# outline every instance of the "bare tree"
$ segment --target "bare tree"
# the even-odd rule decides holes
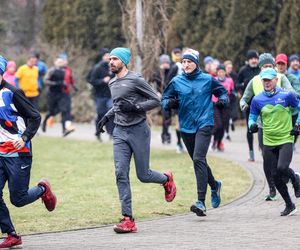
[[[139,43],[137,28],[136,0],[126,0],[122,1],[120,0],[119,3],[121,7],[123,15],[122,16],[122,25],[127,42],[132,52],[133,59],[129,67],[136,68],[136,57],[140,56],[142,60],[142,73],[145,79],[149,79],[157,65],[158,59],[161,52],[166,52],[167,48],[167,30],[169,1],[165,0],[154,0],[152,1],[140,0],[142,4],[142,29],[143,31],[142,44]]]

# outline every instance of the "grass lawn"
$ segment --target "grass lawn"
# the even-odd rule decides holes
[[[101,144],[97,142],[93,142],[70,140],[65,140],[61,138],[55,138],[37,137],[33,142],[34,155],[31,176],[31,184],[35,185],[41,177],[45,177],[50,181],[58,199],[58,205],[55,211],[49,213],[44,207],[40,200],[32,204],[22,208],[13,207],[9,202],[7,189],[5,187],[4,198],[9,208],[17,231],[22,234],[63,230],[98,226],[117,222],[121,216],[117,190],[115,183],[112,144]],[[136,219],[155,218],[161,216],[185,213],[189,211],[190,206],[196,199],[196,188],[194,172],[191,161],[186,154],[177,154],[172,151],[152,150],[151,157],[151,168],[162,171],[169,169],[173,171],[177,187],[177,196],[172,203],[165,203],[164,198],[164,191],[161,185],[153,184],[143,184],[136,179],[134,164],[131,168],[131,179],[133,198],[133,211]],[[244,170],[235,164],[215,158],[210,157],[209,162],[216,177],[223,180],[222,203],[227,203],[243,193],[248,189],[251,182],[250,178]],[[210,190],[208,189],[207,207],[210,207]]]

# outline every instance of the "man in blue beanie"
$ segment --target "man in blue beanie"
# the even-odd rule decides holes
[[[103,127],[110,119],[114,118],[115,127],[113,133],[115,171],[123,218],[120,223],[114,226],[115,233],[125,233],[136,232],[137,228],[133,218],[132,211],[131,191],[129,177],[130,162],[133,154],[134,158],[137,176],[140,181],[146,183],[157,183],[163,185],[165,192],[165,201],[170,202],[176,197],[176,187],[174,182],[172,173],[168,171],[163,174],[159,172],[149,169],[150,147],[150,138],[151,140],[150,130],[146,120],[146,112],[160,105],[159,98],[147,82],[137,73],[128,70],[127,66],[130,61],[131,54],[129,48],[116,48],[111,51],[109,64],[112,72],[116,75],[109,83],[113,101],[113,106],[98,123],[99,131],[104,132]]]
[[[190,209],[198,216],[206,216],[205,198],[207,189],[207,183],[211,188],[211,199],[212,207],[216,208],[220,205],[221,199],[220,195],[221,185],[221,181],[216,181],[209,166],[207,165],[206,157],[210,142],[214,124],[213,111],[212,94],[219,98],[216,104],[221,108],[227,105],[228,101],[227,91],[217,80],[210,75],[202,72],[199,67],[199,54],[196,50],[189,49],[183,55],[182,63],[184,72],[180,75],[175,76],[164,91],[161,104],[164,110],[177,109],[179,118],[181,136],[194,165],[197,184],[197,190],[198,198],[195,204],[192,205]]]
[[[7,181],[10,194],[10,199],[12,204],[17,207],[21,207],[29,204],[41,198],[45,205],[48,211],[53,211],[56,206],[56,197],[53,193],[49,182],[45,179],[40,180],[38,185],[29,189],[30,173],[32,161],[31,139],[36,133],[40,125],[41,117],[38,111],[35,107],[25,96],[23,91],[6,82],[2,76],[7,63],[6,59],[0,55],[0,101],[3,105],[0,108],[0,124],[1,128],[0,133],[0,198],[0,226],[2,233],[8,235],[0,245],[0,249],[7,248],[19,247],[22,243],[21,237],[16,232],[11,220],[8,209],[3,199],[3,189]]]

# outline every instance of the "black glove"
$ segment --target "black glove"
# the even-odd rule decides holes
[[[179,105],[179,103],[178,99],[170,98],[169,101],[169,108],[172,109],[178,109]]]
[[[298,122],[296,122],[293,128],[290,132],[290,135],[296,136],[299,135],[300,131],[300,123]]]
[[[125,100],[121,100],[118,105],[121,111],[124,112],[139,112],[143,111],[143,110],[140,105],[131,103],[131,102]]]
[[[255,123],[251,124],[251,125],[249,129],[249,132],[252,133],[257,133],[258,131],[258,125]]]
[[[216,102],[215,106],[216,104],[216,108],[217,107],[221,109],[225,107],[226,106],[226,102],[224,100],[220,99]]]
[[[105,131],[103,128],[105,125],[109,120],[107,116],[105,116],[98,122],[97,126],[100,132],[100,133],[104,133]]]

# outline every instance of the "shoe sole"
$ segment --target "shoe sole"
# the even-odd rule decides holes
[[[47,183],[48,186],[50,191],[53,196],[55,200],[55,204],[53,208],[48,208],[42,198],[42,202],[45,206],[48,211],[51,212],[54,210],[55,210],[57,203],[57,198],[56,196],[52,191],[51,185],[47,179],[43,178],[39,181],[38,185],[40,185],[44,187],[46,189],[45,185],[42,185],[41,182],[43,183]]]
[[[276,196],[272,198],[267,196],[266,198],[265,196],[265,201],[276,201],[277,199],[277,197]]]
[[[198,216],[202,217],[206,216],[206,215],[205,211],[202,210],[198,208],[194,205],[192,205],[190,209],[190,211],[194,213]]]
[[[75,129],[71,129],[73,130],[70,130],[64,133],[63,136],[64,137],[65,137],[71,133],[75,131]]]
[[[290,216],[294,215],[297,211],[297,208],[296,208],[288,214],[286,215],[280,215],[283,216]]]
[[[297,212],[297,208],[295,208],[292,212],[291,210],[291,214],[290,212],[287,216],[291,216],[295,214]]]
[[[13,246],[9,248],[5,248],[8,249],[22,249],[24,247],[21,245],[16,245],[18,246]]]
[[[129,231],[123,230],[119,228],[113,228],[113,230],[117,233],[123,234],[128,233],[136,233],[137,232],[137,228],[135,228]]]

